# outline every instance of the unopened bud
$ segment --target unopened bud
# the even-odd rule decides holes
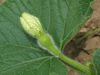
[[[22,17],[20,17],[20,20],[23,27],[26,32],[32,36],[35,37],[39,38],[40,37],[43,35],[44,35],[44,33],[42,27],[38,18],[34,16],[24,12],[22,15]]]

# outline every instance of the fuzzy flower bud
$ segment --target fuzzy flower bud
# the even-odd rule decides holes
[[[20,20],[23,27],[26,32],[32,36],[35,37],[39,38],[40,37],[43,35],[44,35],[44,33],[42,27],[38,18],[34,16],[24,12],[22,15],[22,17],[20,17]]]

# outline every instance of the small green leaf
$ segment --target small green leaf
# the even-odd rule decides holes
[[[97,75],[100,75],[100,49],[99,49],[92,55],[94,55],[93,58],[93,62],[95,66],[95,70],[97,71]]]

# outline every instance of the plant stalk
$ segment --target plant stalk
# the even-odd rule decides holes
[[[39,43],[42,48],[45,48],[43,47],[47,48],[48,51],[53,55],[57,56],[58,57],[63,61],[70,67],[82,75],[95,75],[93,71],[92,73],[92,70],[90,68],[86,67],[81,64],[80,64],[77,62],[67,57],[60,52],[54,44],[50,36],[50,35],[45,34],[39,38]]]
[[[86,67],[79,63],[67,57],[61,53],[60,52],[59,58],[63,61],[70,67],[76,71],[80,74],[83,75],[95,75],[93,71],[87,67]]]

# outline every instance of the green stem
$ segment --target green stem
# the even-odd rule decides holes
[[[54,44],[50,36],[46,34],[45,34],[39,38],[39,42],[41,46],[42,47],[43,47],[47,48],[50,53],[58,57],[63,61],[70,67],[82,75],[95,75],[92,71],[92,70],[87,67],[86,67],[82,65],[77,62],[76,62],[73,60],[67,57],[60,52]]]
[[[95,75],[93,71],[87,67],[86,67],[79,63],[67,57],[61,53],[60,52],[59,58],[63,61],[70,67],[82,75]]]

